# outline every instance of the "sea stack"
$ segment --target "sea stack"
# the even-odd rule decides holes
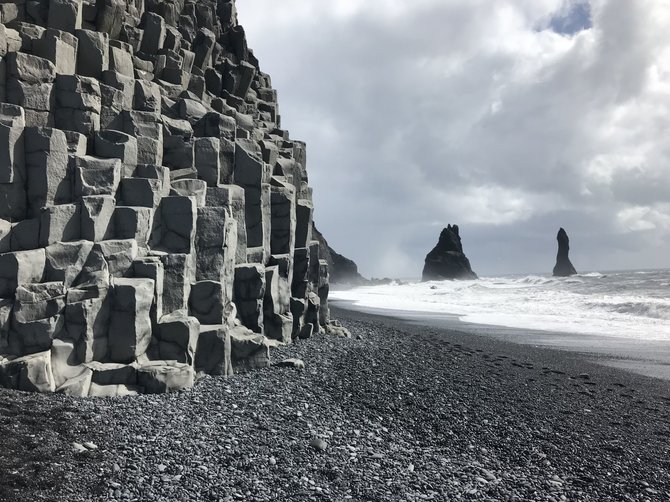
[[[71,0],[23,2],[1,2],[0,21],[0,386],[27,391],[60,392],[73,396],[111,396],[172,391],[192,387],[197,373],[224,375],[270,365],[269,348],[317,333],[345,331],[329,322],[327,262],[319,257],[319,243],[312,240],[312,194],[306,171],[306,145],[282,129],[276,92],[247,43],[244,29],[239,25],[234,0],[105,0]]]
[[[440,235],[438,243],[435,247],[426,257],[422,277],[422,281],[441,280],[466,279],[476,279],[477,275],[472,271],[470,263],[463,251],[458,225],[448,225],[448,227],[443,229]]]
[[[569,258],[569,237],[563,228],[560,228],[557,235],[558,247],[557,259],[556,264],[553,270],[553,276],[560,277],[565,277],[577,274],[577,273]]]

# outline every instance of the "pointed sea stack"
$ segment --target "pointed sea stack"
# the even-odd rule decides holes
[[[558,277],[565,277],[577,274],[577,273],[569,258],[569,237],[563,228],[560,228],[557,235],[558,245],[558,251],[556,264],[553,270],[553,276]]]
[[[463,251],[458,225],[448,225],[448,227],[442,230],[438,243],[435,247],[426,257],[422,277],[422,281],[453,279],[476,279],[477,275],[472,271],[470,263]]]

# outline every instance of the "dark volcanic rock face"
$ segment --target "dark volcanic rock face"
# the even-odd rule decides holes
[[[422,281],[452,279],[477,279],[476,274],[472,271],[470,263],[463,251],[458,225],[449,225],[441,232],[438,244],[435,247],[426,257],[425,264],[422,276]]]
[[[565,277],[577,274],[576,270],[569,259],[569,237],[563,228],[560,229],[557,235],[558,245],[557,261],[553,271],[553,276],[561,277]]]
[[[314,225],[312,231],[312,235],[313,239],[319,242],[319,252],[321,259],[325,259],[328,264],[328,268],[330,276],[330,282],[334,284],[344,284],[357,285],[369,282],[358,271],[358,267],[354,261],[338,253],[330,247],[327,241]]]
[[[306,168],[306,145],[282,129],[276,92],[247,43],[244,30],[238,22],[234,0],[62,0],[0,3],[0,386],[23,390],[63,393],[74,396],[113,396],[191,388],[198,372],[218,375],[268,366],[270,347],[314,334],[343,331],[328,321],[328,267],[311,235],[313,205]]]

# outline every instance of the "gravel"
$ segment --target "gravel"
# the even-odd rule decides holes
[[[317,337],[274,351],[273,360],[300,359],[305,365],[278,366],[229,378],[205,377],[189,392],[118,399],[74,399],[58,395],[39,395],[0,391],[0,500],[23,501],[55,500],[220,501],[321,501],[520,500],[545,501],[669,500],[670,432],[668,384],[592,364],[582,357],[545,349],[535,349],[456,332],[405,324],[392,319],[336,310],[337,317],[352,331],[353,339]]]

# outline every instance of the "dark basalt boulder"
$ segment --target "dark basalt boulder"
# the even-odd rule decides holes
[[[447,225],[449,226],[441,231],[438,244],[435,247],[426,257],[422,277],[422,281],[453,279],[476,279],[477,275],[472,271],[470,263],[463,251],[458,225]]]
[[[318,230],[314,224],[312,230],[313,239],[319,242],[319,253],[322,259],[327,260],[331,284],[337,284],[360,285],[370,282],[358,272],[358,267],[354,261],[338,253],[330,247],[326,239]]]
[[[557,259],[556,264],[553,270],[553,276],[558,277],[565,277],[577,274],[576,270],[569,259],[569,237],[563,228],[560,228],[557,235],[558,247]]]

